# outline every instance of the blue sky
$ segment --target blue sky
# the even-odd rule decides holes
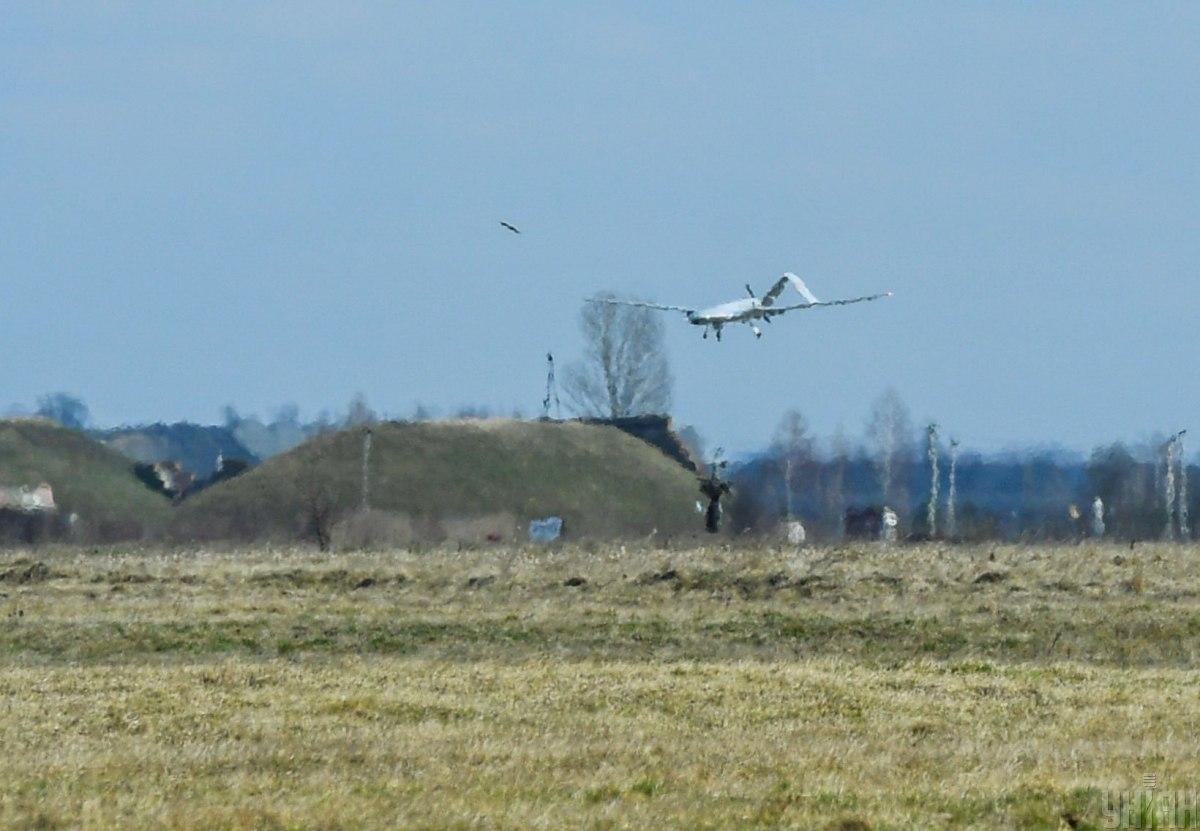
[[[0,341],[2,401],[30,403],[43,392],[65,389],[85,397],[99,423],[186,419],[215,422],[224,403],[265,414],[291,400],[309,415],[363,393],[377,409],[404,415],[419,401],[446,411],[465,403],[539,411],[546,349],[567,360],[581,351],[576,320],[581,298],[604,289],[692,306],[736,297],[747,280],[761,291],[783,270],[800,272],[818,295],[843,296],[895,289],[891,302],[793,315],[776,323],[761,341],[734,330],[719,347],[676,318],[666,319],[678,420],[696,425],[710,442],[744,450],[766,443],[783,408],[801,408],[819,433],[860,433],[871,401],[890,384],[907,400],[917,421],[933,417],[974,448],[1053,442],[1076,448],[1200,423],[1200,375],[1192,369],[1200,304],[1200,4],[978,4],[632,3],[12,4],[0,22]],[[502,218],[523,228],[520,238],[498,228]]]

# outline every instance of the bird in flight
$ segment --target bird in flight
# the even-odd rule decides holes
[[[522,232],[519,229],[505,221],[500,221],[500,225],[505,228],[514,233],[519,234]]]

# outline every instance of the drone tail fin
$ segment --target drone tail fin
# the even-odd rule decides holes
[[[798,276],[792,273],[784,273],[763,297],[762,305],[771,307],[788,285],[793,286],[804,298],[807,303],[816,303],[820,302],[812,293]]]
[[[809,289],[802,279],[798,276],[789,272],[780,279],[785,280],[793,286],[799,294],[803,296],[806,302],[811,303],[820,303],[818,299]]]

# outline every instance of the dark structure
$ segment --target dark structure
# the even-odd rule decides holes
[[[135,463],[133,467],[135,476],[149,488],[175,501],[179,500],[189,493],[196,482],[196,476],[185,469],[180,462],[172,460],[164,460],[152,463]]]
[[[180,422],[171,425],[161,423],[135,427],[124,427],[103,431],[93,431],[90,435],[137,462],[153,465],[164,460],[175,460],[184,470],[191,471],[200,481],[217,472],[219,459],[242,459],[253,465],[260,460],[236,438],[232,430],[225,427],[200,425]]]
[[[228,458],[218,454],[216,470],[207,478],[198,478],[193,472],[187,471],[179,461],[168,460],[152,463],[135,462],[133,469],[135,476],[150,489],[177,502],[219,482],[236,477],[250,468],[250,463],[242,459]]]
[[[4,507],[0,509],[0,544],[34,544],[55,536],[60,529],[57,516],[52,513],[22,511]]]
[[[883,508],[876,506],[867,506],[867,507],[847,509],[844,516],[844,534],[847,539],[879,539],[882,533],[883,525]]]
[[[698,466],[691,456],[687,448],[674,430],[671,417],[663,415],[643,415],[620,418],[581,418],[582,423],[613,426],[655,447],[691,472],[699,472]]]

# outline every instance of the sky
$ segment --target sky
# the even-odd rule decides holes
[[[547,349],[564,365],[581,353],[580,302],[598,290],[697,307],[764,290],[785,270],[801,274],[821,299],[894,290],[890,301],[787,315],[757,341],[741,326],[718,344],[675,315],[664,318],[677,420],[736,453],[765,445],[785,408],[799,408],[818,434],[861,435],[873,399],[894,386],[919,422],[933,418],[969,447],[988,449],[1051,443],[1077,449],[1189,426],[1200,429],[1200,377],[1191,360],[1200,347],[1200,4],[1120,3],[362,3],[10,3],[0,20],[0,403],[26,403],[57,389],[82,396],[98,424],[219,419],[223,404],[266,415],[292,401],[309,417],[362,393],[377,410],[402,417],[419,402],[447,413],[465,404],[540,413]]]

